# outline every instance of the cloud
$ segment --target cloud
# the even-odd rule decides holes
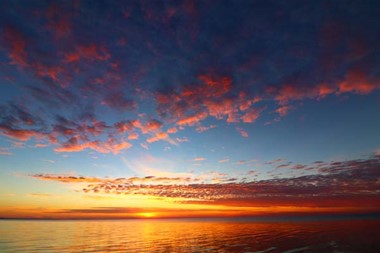
[[[290,166],[292,163],[290,162],[282,164],[276,166],[276,169],[286,168]]]
[[[8,137],[22,141],[26,141],[32,138],[42,138],[43,136],[43,134],[35,130],[17,129],[12,128],[3,124],[0,124],[0,130],[2,134]]]
[[[47,28],[53,32],[56,39],[58,40],[68,36],[72,31],[72,25],[70,21],[71,16],[70,13],[62,11],[61,7],[53,3],[46,9],[45,16],[48,21],[47,22]]]
[[[138,185],[142,184],[151,185],[167,185],[186,184],[196,182],[201,179],[196,179],[189,177],[158,177],[154,176],[138,177],[123,178],[109,179],[105,179],[93,177],[71,176],[64,175],[44,174],[36,174],[31,176],[31,177],[42,180],[57,181],[67,183],[92,183],[117,184]]]
[[[158,133],[154,136],[147,139],[147,142],[150,143],[156,142],[160,140],[164,140],[168,138],[170,136],[165,132],[160,132]]]
[[[257,162],[257,160],[253,159],[249,160],[240,160],[237,162],[235,163],[239,165],[254,163],[252,162]]]
[[[293,106],[282,106],[278,108],[275,111],[282,117],[286,116],[290,110],[294,108]]]
[[[210,129],[216,128],[218,126],[216,125],[211,125],[207,126],[198,126],[196,129],[197,132],[201,133],[206,131]]]
[[[201,157],[196,157],[191,161],[205,161],[206,159],[207,158]]]
[[[378,168],[380,164],[380,159],[377,155],[365,159],[350,160],[338,162],[326,162],[310,164],[306,167],[315,166],[321,174],[313,174],[291,178],[282,178],[248,182],[244,179],[233,178],[226,175],[216,175],[212,174],[196,177],[153,177],[155,176],[109,179],[37,174],[31,176],[43,180],[51,180],[69,183],[93,183],[82,190],[87,193],[130,194],[137,194],[168,198],[179,198],[190,203],[194,200],[212,204],[218,204],[248,206],[285,206],[344,207],[351,207],[360,204],[364,208],[374,208],[380,197],[377,192],[380,188],[380,174]]]
[[[128,139],[131,140],[137,140],[139,136],[137,133],[131,133],[128,135]]]
[[[34,174],[29,176],[41,180],[53,181],[57,181],[67,183],[97,183],[106,182],[106,180],[98,179],[100,178],[90,177],[86,177],[78,176],[80,177],[74,176],[61,175],[49,174]]]
[[[118,122],[114,124],[114,126],[119,133],[123,133],[132,131],[133,130],[135,126],[133,122],[131,121],[120,121],[122,122]]]
[[[21,67],[26,67],[28,64],[27,54],[26,47],[27,43],[25,38],[22,33],[17,30],[13,27],[9,26],[7,26],[4,30],[3,34],[6,45],[9,47],[9,52],[8,56],[11,60],[11,64],[16,64],[20,66]]]
[[[167,133],[172,134],[179,132],[177,131],[179,130],[175,127],[171,127],[173,128],[169,128],[167,131]]]
[[[162,116],[171,118],[176,121],[179,126],[197,126],[200,132],[207,129],[198,125],[209,116],[220,120],[224,120],[228,123],[236,123],[240,121],[239,111],[241,106],[242,110],[247,110],[252,103],[253,99],[245,98],[246,95],[237,96],[232,93],[233,79],[228,76],[223,76],[212,73],[197,75],[199,82],[195,85],[183,85],[180,90],[160,91],[156,93],[157,112]],[[245,114],[244,120],[253,120],[254,114],[253,109]],[[260,112],[256,110],[256,115]],[[250,101],[247,105],[247,99]]]
[[[249,136],[247,132],[242,128],[240,127],[236,127],[236,129],[242,137],[248,138]]]
[[[327,14],[320,19],[310,20],[306,23],[291,20],[288,15],[284,15],[281,22],[287,29],[278,26],[271,15],[261,19],[249,5],[231,2],[206,6],[202,4],[167,4],[163,11],[154,4],[127,3],[107,3],[103,10],[97,5],[90,6],[68,2],[38,4],[34,3],[20,7],[11,2],[4,4],[1,41],[3,56],[9,58],[9,64],[3,64],[4,84],[17,89],[17,96],[9,97],[12,102],[1,107],[0,134],[23,142],[42,139],[51,147],[62,152],[92,150],[111,153],[119,148],[105,147],[109,138],[135,140],[138,133],[141,140],[155,141],[164,128],[168,135],[192,126],[198,132],[204,132],[217,125],[232,124],[234,128],[247,124],[254,124],[262,116],[276,117],[265,122],[274,122],[296,108],[305,101],[352,95],[368,95],[380,89],[376,43],[379,39],[377,24],[372,22],[377,16],[373,9],[361,3],[339,5],[335,2],[324,10],[319,4],[310,3],[298,6],[303,13],[309,13],[310,9]],[[228,28],[216,20],[223,20],[224,10],[250,10],[246,12],[237,11],[233,13]],[[269,6],[277,13],[288,13],[282,5]],[[255,26],[267,26],[268,29],[253,33]],[[98,14],[95,26],[90,17],[94,12]],[[24,15],[32,9],[39,9],[34,15]],[[274,108],[276,114],[268,113],[263,108]],[[338,15],[333,14],[337,8],[342,12]],[[81,116],[92,114],[91,120]],[[124,21],[129,20],[142,20],[138,23]],[[315,51],[315,42],[321,47]],[[69,144],[76,138],[77,144]],[[137,113],[146,113],[141,118]],[[243,19],[246,26],[240,26]],[[172,144],[177,141],[168,139]]]
[[[264,163],[267,164],[272,165],[273,164],[283,162],[287,160],[280,158],[278,158],[271,161],[267,162]]]
[[[122,93],[113,93],[106,96],[101,103],[102,105],[106,105],[113,108],[120,110],[132,110],[136,108],[137,104],[133,100],[125,98]]]
[[[114,139],[110,138],[106,141],[104,142],[100,141],[96,141],[84,142],[80,143],[78,139],[74,137],[67,142],[62,144],[61,146],[54,149],[57,152],[78,152],[82,151],[86,149],[91,149],[96,151],[100,153],[110,153],[117,154],[122,150],[130,148],[133,145],[125,141],[121,141],[117,142]]]
[[[13,153],[8,150],[10,149],[1,147],[0,150],[0,155],[12,155]]]
[[[141,120],[136,120],[132,121],[132,125],[137,128],[140,129],[143,134],[146,134],[150,132],[154,132],[159,131],[162,127],[163,123],[158,120],[154,119],[147,121],[145,124],[140,121]]]
[[[256,121],[260,115],[263,109],[250,108],[241,118],[244,123],[251,123]]]
[[[180,126],[188,125],[189,126],[193,126],[195,125],[206,118],[207,117],[207,113],[203,112],[190,116],[188,116],[178,120],[177,123]]]
[[[225,163],[230,161],[230,159],[228,158],[224,159],[222,159],[217,162],[221,163]]]
[[[348,70],[346,77],[343,81],[338,84],[338,93],[346,93],[348,92],[362,94],[368,94],[373,91],[377,89],[380,89],[380,85],[379,80],[371,81],[369,79],[366,72],[362,69],[358,68],[352,68]]]
[[[180,138],[178,137],[174,139],[176,140],[176,141],[180,143],[185,142],[189,142],[189,139],[186,137]]]
[[[105,61],[110,59],[110,54],[106,48],[104,47],[100,47],[93,43],[91,43],[87,45],[77,45],[73,52],[71,52],[65,53],[64,57],[66,62],[68,63],[72,63],[82,60],[80,59],[94,60]]]

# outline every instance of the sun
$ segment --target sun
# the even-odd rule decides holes
[[[156,214],[151,212],[145,212],[141,213],[138,213],[138,215],[144,218],[151,218],[156,217]]]

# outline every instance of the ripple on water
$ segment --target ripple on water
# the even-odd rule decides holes
[[[1,221],[0,232],[0,252],[61,252],[125,252],[129,253],[138,252],[216,252],[275,253],[279,252],[292,253],[309,251],[322,252],[362,252],[364,248],[366,252],[380,252],[380,239],[377,231],[380,224],[380,220],[341,222],[334,221],[314,222],[246,222],[218,222],[196,221],[188,222],[181,220],[160,221],[154,220],[143,220],[133,221],[128,220],[124,221]]]

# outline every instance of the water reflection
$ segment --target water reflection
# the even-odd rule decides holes
[[[7,252],[262,252],[285,252],[289,253],[296,252],[380,252],[379,220],[367,220],[304,222],[248,222],[193,220],[124,220],[120,221],[0,221],[0,252]]]

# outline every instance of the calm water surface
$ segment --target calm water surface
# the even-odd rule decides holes
[[[102,221],[38,221],[6,220],[0,221],[0,252],[229,252],[246,252],[267,253],[283,252],[287,253],[308,252],[380,252],[380,220],[376,219],[372,220],[298,221],[263,221],[241,220],[186,220],[124,220]]]

